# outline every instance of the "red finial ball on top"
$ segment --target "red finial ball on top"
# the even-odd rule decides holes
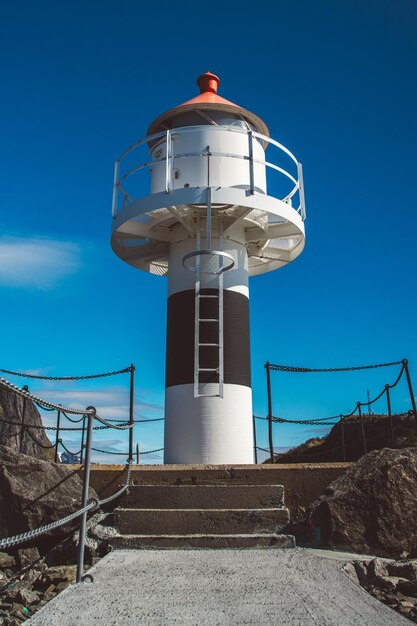
[[[217,76],[212,73],[208,71],[208,72],[204,73],[198,77],[197,82],[198,87],[199,86],[200,90],[200,94],[207,92],[211,92],[215,94],[217,93],[218,85],[220,84],[220,80]]]

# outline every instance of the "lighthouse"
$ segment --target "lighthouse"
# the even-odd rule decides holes
[[[207,71],[197,79],[200,94],[160,115],[150,125],[146,136],[129,147],[115,163],[111,246],[122,260],[137,268],[155,275],[168,277],[164,457],[165,464],[251,464],[254,458],[253,445],[249,323],[249,277],[275,270],[295,259],[303,250],[305,238],[305,205],[301,164],[289,150],[270,136],[267,126],[258,116],[218,95],[219,77]]]

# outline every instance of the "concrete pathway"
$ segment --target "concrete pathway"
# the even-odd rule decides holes
[[[135,626],[140,625],[221,626],[266,625],[289,626],[409,626],[410,622],[369,595],[344,573],[340,559],[323,558],[312,551],[300,549],[279,550],[269,549],[229,550],[166,550],[116,551],[109,554],[90,570],[95,582],[70,586],[26,623],[31,626]]]

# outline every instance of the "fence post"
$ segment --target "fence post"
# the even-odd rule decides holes
[[[134,414],[134,384],[135,368],[134,364],[131,364],[130,369],[130,390],[129,413],[129,422],[130,426],[129,433],[129,463],[133,463],[133,436]]]
[[[139,443],[137,443],[136,446],[136,462],[138,466],[140,461],[139,447]]]
[[[357,402],[357,406],[358,414],[360,418],[361,427],[363,440],[364,453],[367,454],[366,435],[365,437],[364,423],[362,417],[361,403],[359,402]]]
[[[22,413],[22,424],[20,440],[19,449],[20,454],[22,451],[23,446],[23,442],[25,427],[25,416],[27,399],[25,395],[23,398]],[[25,391],[29,391],[28,385],[24,385],[22,389]]]
[[[258,464],[257,445],[256,430],[256,419],[254,415],[253,416],[253,430],[254,450],[254,456],[255,464]]]
[[[56,431],[55,450],[55,455],[54,462],[57,463],[58,457],[58,451],[59,437],[60,423],[61,413],[60,409],[58,409],[57,414],[57,424]]]
[[[82,427],[82,432],[81,447],[80,458],[80,462],[81,466],[83,464],[84,454],[84,448],[85,428],[85,415],[83,416]]]
[[[341,434],[342,442],[342,448],[343,462],[347,461],[346,460],[345,443],[344,434],[344,430],[343,415],[340,415]]]
[[[94,407],[87,407],[87,410],[93,409],[93,412],[87,414],[88,423],[87,428],[86,447],[84,468],[82,496],[82,509],[88,504],[90,473],[91,459],[91,449],[93,430],[93,424],[96,411]],[[84,512],[81,517],[79,535],[79,539],[77,567],[76,583],[81,582],[83,576],[84,562],[85,536],[87,516],[87,512]]]
[[[407,381],[410,397],[411,402],[414,415],[417,424],[417,411],[416,402],[413,391],[408,365],[408,360],[404,358],[402,362],[405,370]]]
[[[270,374],[270,364],[268,360],[265,365],[266,370],[267,374],[267,382],[268,404],[268,424],[269,442],[269,446],[271,459],[271,463],[274,463],[274,449],[273,445],[272,412],[272,396]]]
[[[386,384],[385,387],[386,392],[387,404],[388,413],[390,424],[391,444],[392,448],[395,448],[395,444],[393,426],[390,395],[390,385]]]
[[[251,195],[254,195],[255,191],[254,178],[254,169],[253,146],[253,131],[249,129],[248,133],[248,137],[249,169],[250,186],[249,190]]]

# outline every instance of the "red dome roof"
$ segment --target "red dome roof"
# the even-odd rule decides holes
[[[223,98],[217,94],[218,85],[220,84],[220,79],[214,74],[210,72],[206,72],[199,76],[196,82],[200,89],[199,95],[179,105],[157,117],[148,129],[148,135],[156,133],[170,126],[166,123],[171,119],[187,111],[199,109],[207,111],[210,110],[217,111],[219,110],[228,111],[238,115],[251,124],[259,132],[269,136],[269,130],[263,121],[256,115]]]

